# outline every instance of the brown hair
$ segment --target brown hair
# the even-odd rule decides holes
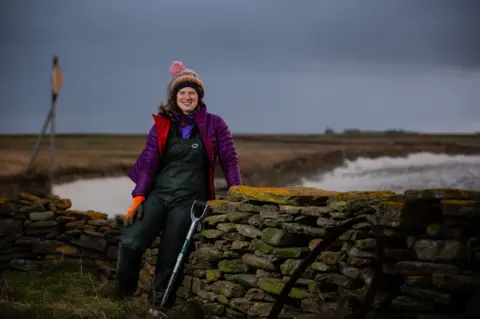
[[[161,102],[158,107],[158,115],[163,115],[169,117],[173,117],[173,113],[174,111],[178,111],[179,109],[174,98],[170,97],[169,96],[167,103],[165,103]]]

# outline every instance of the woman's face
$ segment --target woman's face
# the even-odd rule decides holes
[[[176,102],[178,106],[183,113],[188,114],[192,112],[196,109],[198,102],[198,95],[195,89],[194,89],[190,87],[185,87],[178,91],[176,99]]]

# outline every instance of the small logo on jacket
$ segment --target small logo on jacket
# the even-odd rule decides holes
[[[196,149],[197,147],[198,149],[199,144],[195,143],[196,144],[192,144],[192,148]]]

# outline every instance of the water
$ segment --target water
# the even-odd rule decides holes
[[[69,198],[72,202],[72,209],[83,210],[93,210],[105,213],[112,217],[117,214],[124,214],[128,209],[132,203],[132,198],[131,193],[135,185],[128,177],[113,177],[111,178],[100,178],[79,180],[74,182],[58,185],[54,187],[53,192],[63,198]],[[219,181],[215,184],[220,187],[226,184],[224,181]]]
[[[453,188],[480,189],[480,156],[449,155],[425,153],[415,153],[403,158],[382,157],[377,159],[359,158],[353,161],[348,161],[342,166],[320,176],[303,180],[303,185],[322,189],[342,191],[363,190],[391,190],[398,193],[403,193],[406,189],[417,188]]]
[[[301,180],[304,186],[315,187],[323,189],[340,191],[363,190],[376,190],[387,189],[397,192],[402,192],[406,189],[416,188],[450,187],[457,188],[480,189],[480,156],[454,156],[425,153],[416,153],[403,158],[382,157],[377,159],[359,158],[353,161],[348,161],[342,166],[323,175]],[[131,194],[134,184],[127,177],[118,177],[114,178],[89,179],[56,186],[53,191],[61,197],[72,199],[73,209],[86,210],[91,209],[103,212],[112,216],[126,211],[131,204]]]
[[[117,214],[124,214],[128,209],[132,203],[132,199],[131,192],[134,187],[134,183],[127,177],[116,177],[112,178],[101,178],[80,180],[70,183],[58,185],[53,188],[53,193],[63,198],[69,198],[72,202],[72,209],[85,210],[93,210],[106,213],[111,217]]]

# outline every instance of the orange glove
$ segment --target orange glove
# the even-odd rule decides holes
[[[124,226],[127,227],[131,226],[136,221],[134,220],[139,220],[143,218],[143,203],[146,197],[142,196],[136,196],[133,198],[133,202],[130,208],[127,212],[124,219]]]

